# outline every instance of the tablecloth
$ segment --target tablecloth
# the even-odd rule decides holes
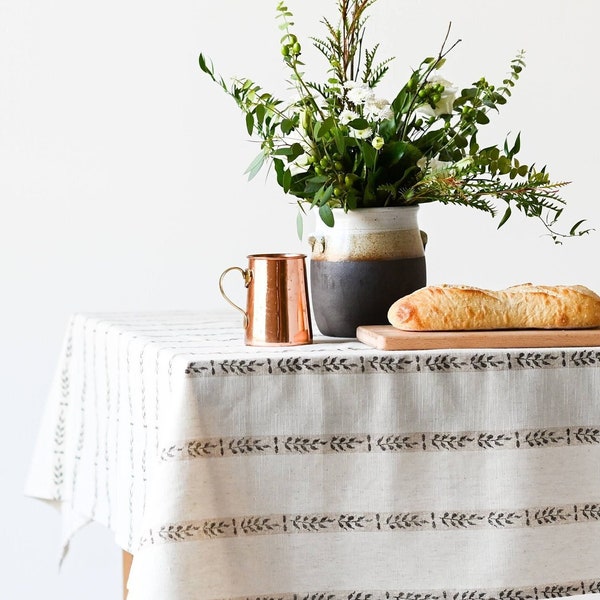
[[[241,324],[234,314],[178,313],[74,315],[70,320],[30,470],[26,493],[55,504],[62,511],[64,549],[78,528],[94,520],[113,530],[118,545],[134,554],[129,600],[237,599],[328,600],[522,600],[600,592],[600,348],[494,349],[381,352],[355,341],[316,337],[313,345],[283,348],[244,347]]]

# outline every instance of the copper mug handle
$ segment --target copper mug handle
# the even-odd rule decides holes
[[[231,271],[239,271],[242,275],[245,288],[248,288],[253,278],[253,273],[251,269],[245,269],[235,266],[226,269],[221,275],[219,281],[219,290],[224,299],[232,306],[241,312],[244,316],[244,328],[247,329],[249,320],[248,313],[243,309],[232,301],[227,295],[224,290],[223,283],[225,276]]]

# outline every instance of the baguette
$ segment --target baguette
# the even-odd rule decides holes
[[[500,291],[495,291],[466,286],[445,285],[424,287],[396,301],[389,309],[388,320],[395,328],[414,331],[483,330],[506,329],[560,329],[591,328],[600,326],[600,296],[584,286],[541,286],[523,283]]]

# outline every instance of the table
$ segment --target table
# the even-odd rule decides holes
[[[355,341],[316,337],[313,345],[283,348],[244,347],[240,319],[230,314],[179,312],[175,313],[74,315],[70,320],[31,466],[26,493],[61,507],[64,551],[76,530],[89,521],[98,521],[113,531],[117,544],[135,555],[129,583],[129,600],[163,600],[249,598],[292,600],[524,600],[600,592],[600,348],[572,348],[380,352]]]

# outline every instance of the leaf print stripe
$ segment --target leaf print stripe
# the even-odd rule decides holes
[[[600,579],[589,579],[576,581],[543,583],[527,587],[484,588],[454,589],[413,590],[409,589],[379,590],[326,590],[282,593],[265,596],[252,596],[252,600],[539,600],[585,594],[600,593]],[[247,596],[232,598],[224,598],[220,600],[249,600]]]
[[[163,461],[224,457],[267,455],[277,454],[281,456],[336,453],[385,453],[434,451],[481,451],[515,449],[529,449],[600,444],[600,426],[571,426],[560,428],[528,429],[513,431],[445,432],[432,432],[368,434],[304,435],[251,436],[195,439],[173,444],[163,449],[160,456]]]
[[[73,336],[74,320],[72,317],[69,322],[65,347],[63,353],[63,363],[60,372],[60,387],[59,410],[54,431],[54,445],[53,452],[54,456],[53,475],[53,481],[55,488],[54,499],[61,499],[65,473],[64,468],[64,457],[66,437],[66,430],[67,414],[70,402],[71,390],[70,372],[73,349]]]
[[[416,353],[406,352],[390,354],[360,354],[355,352],[350,354],[320,357],[300,355],[281,358],[208,360],[191,362],[184,372],[191,377],[250,375],[275,375],[373,373],[407,373],[418,372],[447,373],[467,371],[496,371],[559,368],[575,368],[600,367],[600,349],[586,349],[574,351],[561,351],[555,350],[478,352],[471,354],[467,352],[454,353],[442,352]]]
[[[600,502],[591,502],[576,505],[550,506],[511,509],[402,512],[321,513],[248,516],[190,521],[166,524],[145,534],[141,545],[170,542],[177,542],[277,534],[302,534],[352,532],[393,532],[427,530],[444,531],[453,530],[526,528],[572,524],[578,522],[600,522]]]

